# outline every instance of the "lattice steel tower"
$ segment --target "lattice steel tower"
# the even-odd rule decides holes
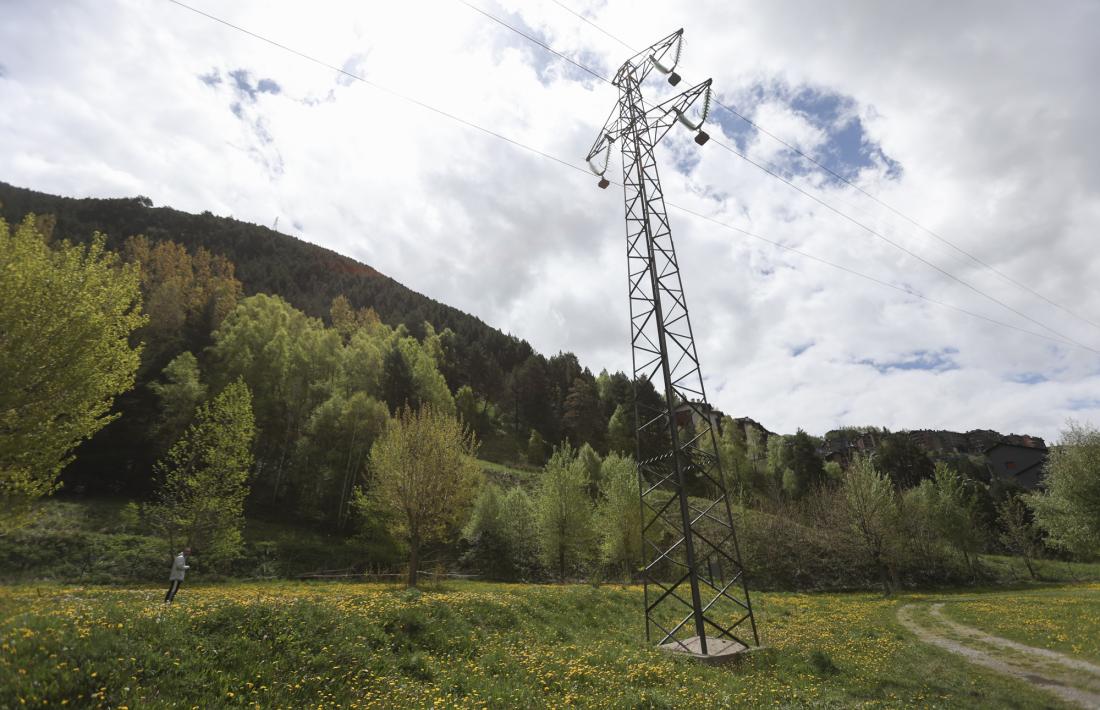
[[[654,154],[655,146],[678,121],[696,133],[695,142],[702,146],[710,138],[701,128],[709,109],[711,86],[710,79],[658,104],[646,106],[641,85],[655,69],[675,87],[681,79],[674,71],[682,48],[682,29],[627,60],[611,82],[619,89],[619,100],[586,159],[605,189],[610,184],[605,176],[613,142],[621,142],[626,213],[628,274],[634,389],[637,457],[642,513],[643,572],[647,639],[667,648],[710,657],[739,652],[759,642],[735,533],[731,508],[717,454],[715,417],[707,401]]]

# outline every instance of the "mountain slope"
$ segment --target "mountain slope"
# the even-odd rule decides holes
[[[143,234],[152,240],[173,240],[192,250],[201,247],[234,261],[246,294],[276,293],[307,314],[320,317],[326,315],[333,298],[343,293],[354,307],[372,307],[388,325],[404,324],[416,336],[422,336],[424,321],[453,330],[465,351],[475,347],[507,373],[533,353],[529,344],[489,326],[477,318],[414,291],[369,266],[325,248],[267,228],[206,212],[196,215],[165,207],[152,207],[147,198],[80,199],[55,196],[0,182],[0,213],[9,223],[21,220],[26,213],[52,214],[57,217],[56,235],[74,241],[87,241],[95,230],[107,234],[109,247],[119,250],[127,237]]]

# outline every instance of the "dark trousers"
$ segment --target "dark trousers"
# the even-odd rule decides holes
[[[165,598],[165,602],[168,603],[172,602],[179,588],[181,581],[179,580],[170,580],[170,584],[167,592]]]

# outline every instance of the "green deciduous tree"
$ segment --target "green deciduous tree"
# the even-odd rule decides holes
[[[608,423],[607,445],[608,451],[625,455],[633,455],[636,447],[635,434],[633,427],[633,416],[627,412],[626,405],[619,404],[615,408]]]
[[[973,572],[973,556],[980,552],[985,540],[985,532],[978,519],[975,496],[968,481],[944,462],[936,462],[933,478],[922,480],[914,496],[919,499],[936,535],[963,555],[969,569]]]
[[[588,482],[588,489],[590,494],[594,499],[598,494],[601,486],[602,468],[603,459],[590,444],[584,443],[578,450],[577,455],[585,469]]]
[[[793,498],[800,498],[810,491],[824,483],[825,477],[822,460],[817,453],[815,441],[804,431],[799,428],[795,435],[786,438],[783,454],[785,461],[784,491]]]
[[[152,429],[152,433],[161,443],[164,452],[183,432],[190,423],[198,406],[206,397],[206,387],[201,380],[201,375],[197,359],[191,352],[183,352],[172,360],[162,371],[161,380],[150,383],[149,388],[158,397],[160,414]]]
[[[362,391],[348,396],[338,392],[313,410],[303,429],[302,438],[298,441],[291,484],[297,510],[304,517],[327,522],[343,529],[347,521],[354,484],[362,478],[371,446],[388,424],[389,414],[385,405]]]
[[[563,581],[569,571],[582,566],[593,556],[593,504],[588,494],[588,479],[583,463],[577,458],[575,450],[566,443],[554,450],[541,475],[534,501],[538,531],[540,557],[547,568],[555,571],[559,580]]]
[[[463,537],[470,547],[462,558],[464,562],[472,566],[482,575],[495,579],[513,579],[511,567],[510,542],[507,526],[508,522],[502,514],[502,499],[504,495],[499,486],[489,481],[481,489],[470,512],[470,517],[463,529]]]
[[[931,460],[906,432],[884,434],[875,452],[875,465],[878,470],[888,475],[898,489],[904,489],[916,486],[923,480],[931,478],[934,473],[934,467]]]
[[[535,578],[539,573],[539,564],[538,529],[534,503],[523,487],[515,486],[506,491],[501,498],[500,507],[504,530],[504,535],[508,542],[508,550],[509,574],[516,580],[527,580]]]
[[[758,479],[764,471],[767,457],[767,437],[760,429],[755,426],[749,425],[745,427],[745,438],[746,454],[753,471],[754,477]]]
[[[192,423],[155,469],[163,482],[148,517],[166,536],[173,551],[181,544],[193,547],[205,558],[216,564],[233,559],[242,549],[243,507],[248,491],[248,480],[252,463],[252,447],[255,430],[249,389],[241,379],[229,385],[209,402],[200,405]]]
[[[767,439],[767,468],[772,484],[780,489],[790,498],[797,499],[823,483],[825,479],[823,464],[817,453],[815,440],[800,428],[794,436],[772,436]]]
[[[354,309],[347,298],[342,293],[332,300],[329,313],[331,326],[339,333],[346,343],[350,341],[354,334],[362,330],[373,330],[380,325],[380,320],[376,312],[369,308]]]
[[[1046,534],[1048,544],[1083,558],[1087,558],[1100,554],[1100,431],[1093,427],[1070,421],[1063,432],[1058,446],[1053,448],[1046,466],[1042,492],[1025,498],[1034,512],[1036,522]]]
[[[748,454],[744,433],[730,417],[723,417],[721,432],[716,438],[719,459],[724,477],[724,485],[729,495],[741,504],[746,505],[752,500],[754,490],[763,484],[758,480]]]
[[[765,460],[767,479],[770,490],[777,498],[780,494],[784,479],[787,475],[788,467],[785,452],[786,441],[788,437],[776,435],[767,438]]]
[[[639,500],[639,485],[635,462],[632,457],[626,457],[613,453],[605,458],[602,464],[600,487],[601,496],[597,511],[601,555],[604,562],[618,567],[625,579],[629,580],[631,570],[636,569],[641,562],[642,545],[641,534],[642,515]]]
[[[1039,554],[1040,547],[1039,531],[1037,530],[1028,507],[1019,496],[1010,496],[997,505],[998,521],[1000,528],[999,540],[1006,550],[1022,559],[1032,579],[1039,579],[1032,560]]]
[[[596,381],[602,411],[605,417],[610,418],[618,406],[632,406],[633,387],[629,378],[622,371],[609,374],[603,369]]]
[[[860,456],[855,459],[847,471],[841,489],[841,497],[846,521],[866,559],[879,573],[884,592],[890,593],[892,586],[894,536],[897,519],[897,503],[895,490],[889,478],[878,471],[870,459]]]
[[[455,400],[456,414],[465,426],[481,433],[477,424],[479,417],[479,413],[478,400],[472,388],[468,385],[464,385],[455,392]]]
[[[393,532],[403,538],[409,549],[407,584],[411,587],[417,585],[421,545],[447,539],[464,522],[481,473],[475,459],[477,442],[454,416],[438,412],[430,405],[425,404],[418,411],[405,406],[392,421],[371,448],[371,470],[374,478],[373,493],[378,502],[392,513]]]
[[[528,463],[532,465],[539,466],[543,465],[546,460],[546,453],[547,445],[541,434],[536,430],[532,430],[527,444],[526,453]]]
[[[437,362],[426,344],[422,344],[412,337],[397,337],[395,345],[400,350],[409,369],[409,373],[412,379],[413,397],[416,402],[430,404],[437,412],[453,416],[455,412],[454,401],[445,379],[439,370]],[[385,382],[385,362],[384,364],[383,378]]]
[[[253,393],[253,403],[258,433],[256,487],[265,491],[267,499],[273,503],[280,501],[296,442],[311,412],[337,388],[342,370],[341,339],[336,331],[324,328],[319,319],[308,317],[279,297],[258,294],[241,300],[214,334],[214,343],[210,349],[209,383],[215,388],[241,377]]]
[[[115,397],[133,386],[141,352],[129,343],[130,335],[145,322],[141,310],[138,268],[121,265],[117,257],[105,249],[105,238],[97,234],[88,246],[75,246],[65,242],[50,247],[31,216],[13,229],[0,219],[0,486],[0,528],[18,525],[34,500],[55,490],[57,475],[69,460],[72,449],[112,420],[110,409]]]
[[[343,349],[342,365],[345,378],[345,387],[347,392],[363,392],[380,401],[385,401],[382,383],[384,357],[388,351],[386,327],[376,322],[373,326],[365,327],[355,331],[350,335],[347,344]]]

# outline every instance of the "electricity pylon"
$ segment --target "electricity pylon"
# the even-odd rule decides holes
[[[717,657],[748,649],[744,625],[751,628],[752,645],[760,645],[735,533],[731,508],[717,454],[715,414],[708,405],[656,163],[654,147],[678,121],[696,133],[695,142],[701,146],[710,138],[701,128],[710,106],[710,79],[647,109],[641,85],[655,69],[675,87],[681,78],[674,70],[682,48],[682,28],[629,59],[617,72],[612,83],[619,89],[619,100],[586,159],[604,189],[611,183],[605,176],[613,143],[621,143],[626,214],[628,274],[635,410],[637,462],[642,513],[643,572],[647,641],[659,634],[659,646],[703,657]],[[687,115],[697,104],[701,105],[695,121]]]

